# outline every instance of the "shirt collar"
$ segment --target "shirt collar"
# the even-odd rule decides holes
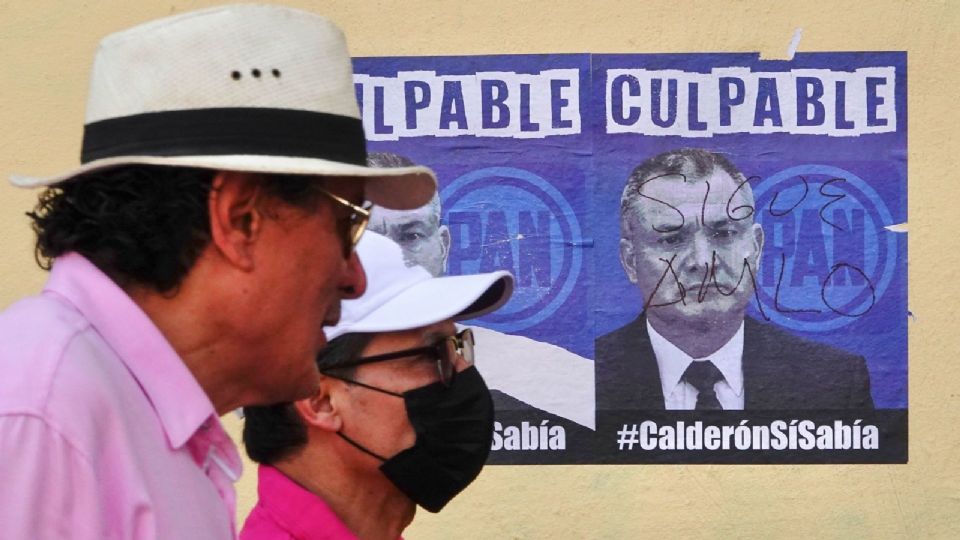
[[[742,323],[735,334],[719,349],[712,354],[702,358],[694,359],[658,333],[647,319],[646,326],[657,361],[664,396],[669,396],[678,388],[682,377],[690,363],[696,360],[710,360],[722,373],[726,382],[737,396],[743,395],[742,363],[744,324]]]
[[[181,448],[212,415],[216,421],[216,412],[208,397],[179,356],[151,320],[120,287],[83,256],[76,253],[69,253],[56,259],[44,292],[57,294],[74,306],[91,324],[96,331],[113,350],[138,382],[157,414],[171,446],[176,449]]]
[[[276,522],[295,538],[353,539],[357,537],[321,498],[307,490],[273,467],[261,464],[258,470],[258,502]]]

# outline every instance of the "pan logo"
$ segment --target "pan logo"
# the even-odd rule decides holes
[[[511,271],[516,279],[514,295],[505,307],[482,318],[484,325],[498,331],[513,332],[534,326],[551,316],[565,301],[574,289],[582,266],[581,231],[574,212],[561,193],[546,180],[526,170],[509,167],[492,167],[473,171],[458,178],[443,190],[441,196],[445,210],[444,217],[451,233],[451,245],[448,261],[448,273],[452,275],[486,272],[503,269]]]
[[[844,326],[867,314],[886,292],[896,270],[898,254],[897,235],[883,228],[895,223],[881,197],[861,178],[843,169],[824,165],[803,165],[786,169],[762,181],[754,190],[755,199],[754,218],[764,228],[765,244],[757,273],[758,293],[765,315],[777,323],[794,329],[812,332],[830,331]]]

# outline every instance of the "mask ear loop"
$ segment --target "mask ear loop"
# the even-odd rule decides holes
[[[356,448],[365,453],[377,459],[382,462],[386,462],[387,458],[381,456],[371,451],[345,435],[339,431],[336,433],[344,440]]]
[[[354,380],[327,372],[323,372],[324,375],[337,379],[388,395],[403,398],[402,394],[383,389]],[[386,462],[388,459],[371,451],[345,435],[342,431],[338,431],[337,435],[350,444],[359,450],[369,455],[382,462]]]
[[[351,379],[331,373],[327,371],[322,371],[323,374],[332,378],[344,381],[345,382],[357,385],[367,389],[373,390],[378,392],[400,398],[404,398],[403,394],[387,390],[370,385]]]

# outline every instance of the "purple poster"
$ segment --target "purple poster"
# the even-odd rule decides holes
[[[517,289],[507,307],[469,324],[477,334],[477,366],[493,391],[497,413],[490,463],[901,463],[907,460],[907,241],[895,226],[906,221],[906,53],[800,53],[792,61],[761,61],[753,54],[562,55],[356,58],[356,85],[373,164],[386,167],[415,163],[432,166],[440,178],[439,198],[420,210],[402,213],[375,208],[370,227],[400,243],[409,264],[420,264],[436,275],[508,269],[516,276]]]

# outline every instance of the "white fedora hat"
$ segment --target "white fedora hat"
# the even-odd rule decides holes
[[[278,6],[248,4],[216,7],[157,20],[108,36],[101,41],[92,67],[80,167],[66,173],[50,177],[11,176],[15,186],[30,187],[56,184],[99,169],[130,164],[193,167],[267,173],[357,177],[365,180],[366,198],[379,205],[401,209],[423,206],[436,190],[436,180],[431,170],[420,166],[386,169],[366,167],[366,145],[352,78],[352,64],[342,32],[328,19],[311,13]]]
[[[361,297],[341,302],[341,317],[338,325],[324,328],[327,339],[331,340],[347,333],[378,333],[416,329],[449,319],[460,320],[475,318],[497,310],[509,300],[514,288],[514,278],[507,270],[470,275],[435,277],[419,265],[406,265],[400,246],[384,236],[367,231],[357,246],[357,253],[367,277],[367,289]]]

